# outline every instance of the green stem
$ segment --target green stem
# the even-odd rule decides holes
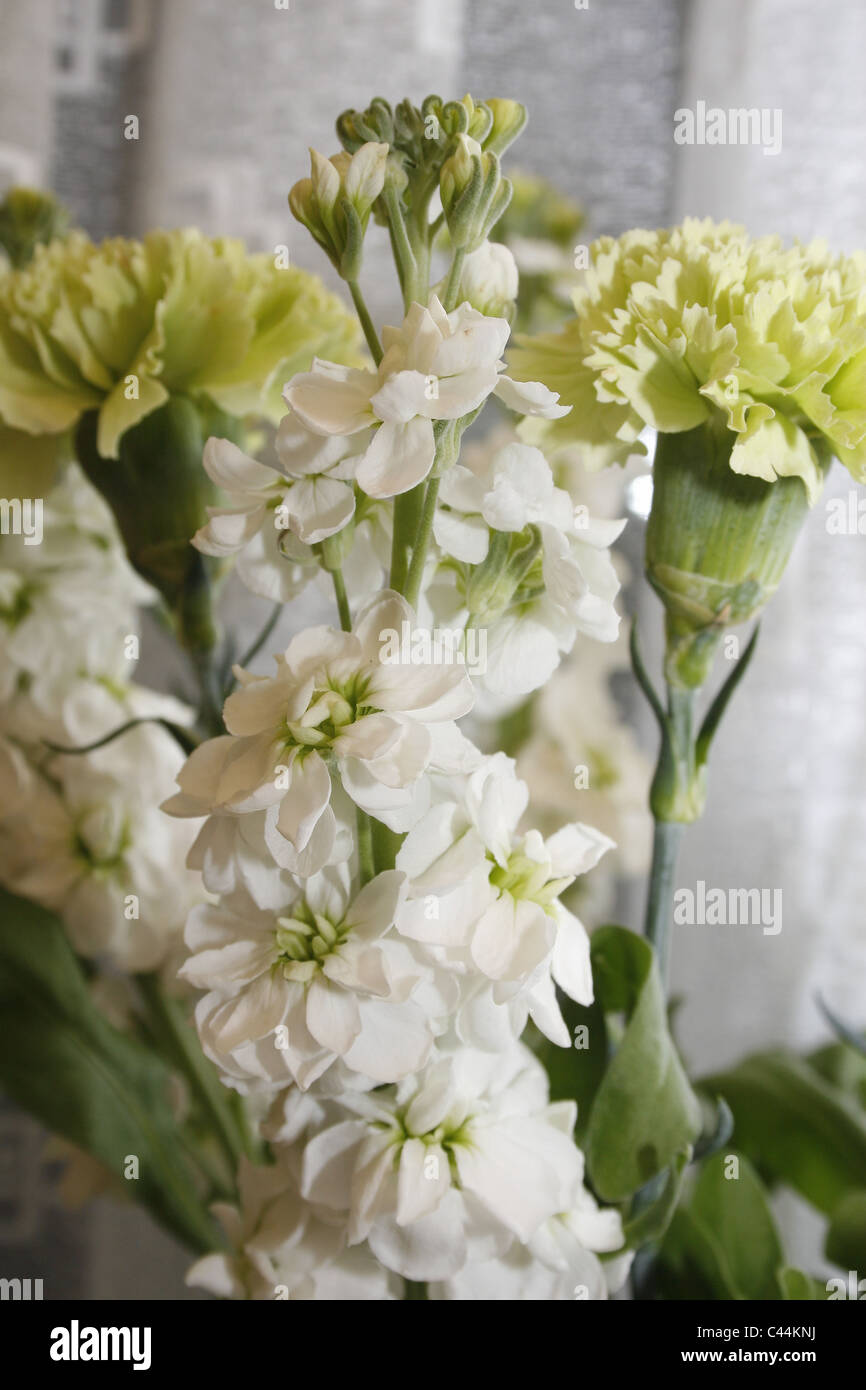
[[[393,249],[406,310],[415,301],[426,302],[426,287],[419,286],[419,267],[415,252],[409,238],[407,227],[397,193],[392,184],[386,181],[383,197],[388,217]],[[419,299],[419,292],[423,287],[424,293],[423,299]]]
[[[337,606],[342,630],[350,633],[352,629],[352,622],[343,573],[341,567],[331,571]]]
[[[192,1093],[211,1122],[229,1163],[231,1173],[236,1172],[244,1151],[244,1143],[231,1109],[230,1094],[221,1084],[214,1068],[202,1051],[194,1030],[188,1025],[178,1002],[165,994],[155,973],[137,975],[137,981],[158,1038],[163,1040],[170,1059],[187,1081]]]
[[[411,490],[396,497],[393,516],[393,533],[389,587],[399,592],[403,592],[407,579],[413,541],[418,529],[425,491],[425,484],[421,483]]]
[[[680,823],[655,820],[653,850],[645,926],[645,934],[655,952],[662,983],[666,992],[669,970],[670,946],[676,866],[679,846],[684,826]]]
[[[358,807],[356,811],[358,839],[359,866],[362,887],[369,882],[375,875],[375,869],[371,817]]]
[[[462,272],[466,253],[464,248],[459,248],[454,251],[441,301],[444,309],[449,312],[456,308],[456,302],[459,291]]]
[[[383,350],[367,306],[359,285],[357,281],[348,281],[350,293],[369,349],[377,367],[383,358]]]
[[[440,483],[439,478],[430,478],[427,484],[421,516],[404,591],[404,595],[411,606],[415,606],[418,600],[425,561],[433,526]]]
[[[429,1297],[427,1283],[404,1279],[404,1301],[428,1301]]]

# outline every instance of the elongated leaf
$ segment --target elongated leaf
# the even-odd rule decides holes
[[[625,1012],[626,1029],[594,1097],[586,1138],[587,1161],[594,1186],[604,1201],[622,1201],[671,1164],[678,1152],[692,1145],[701,1128],[701,1107],[689,1083],[669,1033],[663,994],[651,947],[644,939],[621,927],[603,927],[593,934],[591,945],[594,982],[599,1006],[606,1012]]]
[[[820,1282],[799,1269],[792,1266],[786,1266],[778,1271],[777,1276],[783,1299],[787,1301],[821,1301],[826,1300],[827,1295],[825,1287]]]
[[[866,1188],[848,1194],[837,1206],[832,1215],[825,1243],[825,1252],[829,1260],[846,1270],[852,1269],[866,1273]]]
[[[701,1167],[691,1192],[674,1216],[659,1259],[668,1270],[661,1275],[661,1285],[675,1298],[707,1298],[711,1300],[778,1300],[783,1296],[777,1273],[785,1264],[781,1244],[762,1184],[745,1156],[733,1152],[708,1159]]]
[[[866,1115],[850,1096],[820,1075],[817,1069],[794,1055],[776,1051],[752,1055],[728,1073],[716,1075],[701,1083],[726,1098],[735,1116],[735,1142],[766,1174],[795,1188],[818,1209],[830,1216],[848,1191],[863,1187],[866,1173]]]
[[[177,1127],[167,1099],[169,1074],[161,1062],[138,1043],[111,1026],[92,1003],[81,968],[58,921],[44,909],[0,890],[0,1084],[18,1104],[36,1116],[46,1127],[93,1155],[118,1176],[123,1176],[129,1156],[137,1157],[139,1177],[130,1179],[130,1196],[146,1205],[165,1226],[196,1251],[213,1249],[217,1243],[213,1225],[203,1210],[177,1141]]]

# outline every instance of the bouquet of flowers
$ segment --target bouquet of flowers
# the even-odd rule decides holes
[[[430,98],[342,113],[335,156],[316,153],[288,204],[346,285],[355,315],[311,273],[190,230],[97,244],[64,226],[50,200],[17,192],[0,217],[10,267],[0,274],[0,426],[8,501],[1,553],[0,873],[2,877],[0,1082],[55,1133],[79,1182],[142,1202],[194,1255],[187,1282],[229,1299],[602,1299],[630,1284],[635,1297],[825,1297],[820,1282],[787,1263],[768,1203],[767,1184],[793,1185],[829,1218],[828,1253],[844,1264],[862,1237],[866,1192],[863,1042],[852,1028],[810,1059],[765,1053],[726,1075],[690,1081],[670,1031],[665,995],[678,837],[703,810],[710,743],[754,648],[754,637],[698,721],[718,647],[769,601],[833,454],[861,478],[866,458],[866,415],[860,403],[866,336],[864,262],[704,222],[599,241],[574,291],[575,319],[508,349],[520,285],[514,254],[492,236],[512,201],[501,161],[527,119],[516,101]],[[610,674],[625,668],[616,602],[623,565],[610,554],[625,522],[595,509],[589,471],[639,452],[648,429],[657,437],[645,573],[666,610],[665,699],[656,692],[631,629],[631,662],[659,722],[660,752],[648,799],[654,823],[646,933],[582,923],[613,904],[605,864],[642,874],[648,856],[647,767],[611,696]],[[135,683],[140,606],[152,605],[189,666],[185,699]],[[401,320],[378,330],[361,289],[365,240],[375,225],[387,229],[403,303]],[[258,634],[223,631],[216,601],[229,570],[269,611]],[[525,326],[555,317],[563,277],[561,244],[548,287],[537,256]],[[562,199],[539,225],[573,235],[580,213]],[[534,227],[529,193],[511,227],[524,252]],[[293,635],[276,650],[275,626],[286,617]]]

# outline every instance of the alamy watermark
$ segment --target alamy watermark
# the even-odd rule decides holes
[[[43,538],[43,498],[38,498],[0,498],[0,535],[23,535],[25,545],[40,545]]]
[[[415,627],[407,620],[403,620],[399,632],[394,628],[383,629],[379,634],[379,661],[383,664],[420,665],[440,665],[455,664],[464,665],[471,675],[483,675],[487,668],[487,629],[467,628],[435,628]]]
[[[708,105],[704,100],[698,100],[694,108],[678,108],[674,114],[674,141],[679,145],[746,145],[761,146],[764,155],[778,155],[782,148],[782,110],[778,108],[735,108],[725,109]]]
[[[708,888],[704,880],[698,880],[694,891],[687,888],[677,889],[674,894],[673,920],[676,925],[691,925],[761,926],[764,935],[776,935],[782,930],[782,890],[778,888],[770,889],[748,888]]]

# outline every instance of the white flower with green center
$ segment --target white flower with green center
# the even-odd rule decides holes
[[[348,1243],[366,1242],[383,1265],[411,1280],[449,1279],[469,1262],[503,1255],[515,1241],[529,1241],[549,1217],[572,1206],[580,1179],[582,1162],[572,1138],[577,1109],[572,1102],[549,1105],[546,1073],[527,1048],[517,1044],[498,1056],[464,1048],[440,1059],[396,1087],[364,1093],[347,1092],[324,1107],[322,1125],[291,1154],[291,1162],[300,1165],[302,1192],[318,1209],[348,1216]]]
[[[372,428],[376,431],[358,463],[355,476],[360,487],[371,497],[388,498],[410,490],[430,474],[435,454],[434,421],[458,421],[473,414],[493,392],[510,408],[550,419],[565,413],[556,396],[538,383],[518,385],[503,375],[502,355],[510,333],[507,319],[484,316],[466,302],[449,315],[434,294],[427,307],[412,303],[401,326],[383,329],[384,357],[376,370],[352,369],[316,359],[312,370],[293,377],[284,390],[285,399],[297,418],[313,432],[327,436],[351,436]]]
[[[126,682],[135,666],[125,657],[125,637],[138,631],[137,605],[152,602],[155,593],[131,570],[108,509],[75,465],[69,467],[62,482],[44,498],[41,544],[29,544],[26,535],[12,534],[0,536],[0,700],[7,704],[22,693],[39,718],[57,717],[73,681],[82,676]]]
[[[201,1288],[222,1299],[274,1301],[386,1300],[400,1295],[390,1287],[395,1282],[364,1247],[346,1249],[345,1232],[339,1225],[322,1221],[298,1192],[295,1180],[284,1166],[255,1167],[243,1158],[238,1173],[239,1207],[217,1202],[212,1209],[227,1235],[230,1251],[205,1255],[192,1266],[185,1277],[188,1287]]]
[[[161,778],[163,788],[177,772],[178,750],[162,730],[150,725],[139,729],[131,747],[122,739],[88,756],[46,756],[44,748],[31,764],[20,749],[0,740],[0,841],[4,886],[59,913],[78,952],[86,957],[107,960],[122,971],[156,970],[178,947],[186,914],[201,895],[200,881],[183,866],[192,834],[184,827],[174,826],[160,812],[153,793]],[[143,765],[149,770],[141,786],[138,769]]]
[[[196,1018],[204,1050],[238,1088],[282,1086],[292,1079],[305,1089],[341,1057],[348,1068],[381,1083],[395,1081],[424,1064],[432,1044],[432,1032],[424,1010],[410,997],[426,970],[391,929],[405,893],[405,875],[393,870],[381,873],[358,891],[346,865],[327,869],[300,884],[283,875],[284,903],[278,910],[261,910],[243,892],[192,910],[185,937],[191,954],[180,973],[192,986],[210,991],[198,1004]]]
[[[352,593],[368,591],[381,581],[381,567],[372,549],[384,524],[380,508],[374,513],[370,502],[358,509],[352,482],[357,458],[366,444],[363,436],[323,438],[308,431],[294,417],[286,415],[275,436],[276,468],[252,459],[228,439],[210,438],[204,448],[203,465],[211,480],[228,494],[230,506],[208,507],[209,520],[194,536],[193,543],[203,553],[223,558],[236,556],[237,574],[251,591],[278,602],[289,602],[319,570],[319,561],[312,548],[352,524],[351,541],[342,562],[348,587]]]
[[[406,937],[442,949],[463,977],[464,999],[457,1027],[463,1039],[481,1047],[501,1047],[503,1037],[519,1036],[529,1016],[551,1040],[565,1047],[571,1042],[556,1001],[554,982],[578,1003],[589,1004],[593,998],[588,937],[583,925],[558,899],[578,874],[586,873],[613,844],[607,837],[580,822],[565,826],[546,840],[535,829],[520,834],[517,827],[528,805],[528,787],[515,776],[513,760],[497,753],[467,777],[462,798],[440,801],[410,830],[396,861],[410,879],[410,898],[400,915],[399,929]]]
[[[308,876],[330,861],[336,834],[336,819],[331,803],[333,777],[357,805],[397,831],[407,830],[423,811],[428,793],[423,774],[437,761],[439,746],[447,758],[463,743],[452,723],[472,707],[473,689],[462,665],[428,661],[394,662],[384,659],[386,635],[414,626],[413,612],[399,595],[386,591],[362,614],[352,634],[321,626],[300,632],[278,660],[276,677],[255,677],[235,669],[242,688],[228,698],[223,711],[229,734],[199,745],[177,777],[182,791],[165,805],[172,814],[201,816],[218,809],[241,813],[266,810],[266,840],[280,866]]]
[[[613,604],[620,584],[608,551],[623,529],[625,521],[592,519],[583,507],[577,512],[566,490],[556,487],[551,467],[539,449],[515,441],[493,451],[483,446],[464,449],[463,462],[450,469],[442,479],[433,532],[444,558],[427,594],[439,621],[486,630],[486,665],[477,682],[496,697],[526,694],[545,685],[580,632],[601,642],[615,641],[620,621]]]

